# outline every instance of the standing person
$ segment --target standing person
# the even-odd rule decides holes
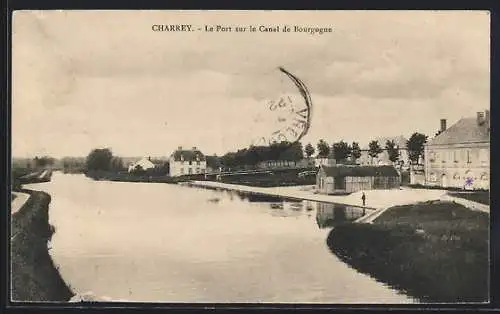
[[[363,206],[365,206],[366,197],[364,191],[362,194],[362,198],[361,196]]]

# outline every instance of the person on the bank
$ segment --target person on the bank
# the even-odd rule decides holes
[[[366,198],[364,191],[362,194],[362,198],[361,196],[363,206],[365,206]]]

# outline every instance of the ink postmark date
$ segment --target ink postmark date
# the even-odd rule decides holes
[[[302,99],[296,99],[291,95],[283,95],[277,99],[273,99],[267,102],[266,107],[268,117],[276,127],[271,133],[266,136],[262,136],[252,143],[254,145],[269,145],[273,143],[278,143],[285,142],[292,143],[300,140],[307,132],[310,125],[312,104],[310,96],[306,86],[300,79],[280,66],[279,70],[290,78],[300,93]]]

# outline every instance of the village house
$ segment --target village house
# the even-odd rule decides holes
[[[128,172],[131,172],[138,169],[146,170],[150,169],[155,168],[155,164],[151,161],[151,157],[146,158],[146,157],[143,158],[129,165],[128,170]]]
[[[321,166],[332,166],[336,165],[336,162],[333,150],[331,148],[330,151],[327,157],[323,157],[317,156],[314,160],[315,167],[318,168]]]
[[[207,167],[206,158],[204,154],[195,147],[190,150],[183,149],[182,147],[178,147],[178,149],[170,155],[169,164],[170,176],[177,176],[193,174],[203,174],[207,172]]]
[[[369,145],[367,144],[361,148],[361,155],[357,162],[361,165],[394,165],[389,159],[389,155],[386,146],[387,141],[394,141],[399,154],[398,161],[394,164],[405,168],[409,166],[409,156],[406,144],[407,140],[404,136],[400,135],[395,137],[380,137],[375,139],[383,151],[376,157],[373,158],[369,156]]]
[[[424,150],[424,160],[425,184],[431,186],[466,188],[467,189],[489,189],[490,181],[490,113],[487,109],[485,112],[477,112],[476,117],[463,118],[450,127],[446,129],[446,122],[441,122],[441,133],[426,144]]]
[[[384,166],[360,166],[338,165],[336,166],[321,166],[316,177],[316,187],[318,192],[322,194],[340,194],[351,193],[363,190],[400,188],[400,176],[397,170],[392,166],[382,165]]]

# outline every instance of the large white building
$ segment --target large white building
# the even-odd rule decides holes
[[[446,128],[446,124],[443,119],[441,133],[425,145],[425,184],[434,186],[464,188],[475,189],[489,189],[490,181],[490,113],[487,109],[485,112],[478,112],[476,117],[469,117],[461,119],[449,128]]]
[[[178,149],[170,155],[169,164],[170,176],[177,176],[193,174],[201,174],[206,173],[207,167],[206,158],[204,154],[195,147],[189,150],[183,149],[182,147],[178,147]]]

